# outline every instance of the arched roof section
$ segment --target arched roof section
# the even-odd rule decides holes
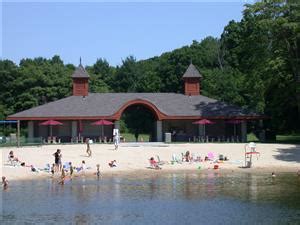
[[[161,120],[165,118],[167,116],[161,112],[154,104],[146,100],[142,99],[133,99],[135,100],[131,100],[122,105],[118,110],[112,117],[116,120],[120,120],[121,117],[124,111],[129,107],[135,105],[141,105],[150,110],[153,114],[157,120]]]

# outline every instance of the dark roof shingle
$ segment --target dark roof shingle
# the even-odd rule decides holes
[[[223,102],[200,95],[198,96],[189,96],[181,94],[169,93],[89,93],[89,95],[85,97],[79,96],[72,96],[26,110],[9,116],[10,117],[79,117],[110,116],[114,114],[126,103],[133,100],[145,100],[153,104],[164,114],[170,116],[203,116],[209,117],[220,116],[229,117],[258,115],[254,113],[246,111],[239,107],[227,104]]]
[[[202,76],[195,66],[191,63],[184,74],[182,78],[202,78]]]
[[[76,69],[72,75],[72,78],[89,78],[89,75],[81,64],[76,68]]]

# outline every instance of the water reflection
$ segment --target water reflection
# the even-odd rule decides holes
[[[115,176],[96,179],[82,177],[67,181],[64,185],[59,185],[56,180],[29,181],[11,182],[9,191],[2,192],[3,202],[3,222],[8,224],[20,222],[24,219],[31,222],[45,221],[63,223],[67,220],[77,224],[88,224],[103,220],[103,224],[150,224],[149,217],[154,216],[158,217],[163,215],[170,219],[164,224],[171,224],[172,220],[176,225],[183,218],[189,215],[187,220],[191,223],[201,221],[200,214],[213,214],[217,216],[222,212],[233,212],[234,217],[231,223],[236,224],[234,218],[238,221],[244,218],[246,213],[251,212],[258,216],[254,218],[247,218],[254,223],[259,219],[269,218],[275,211],[279,215],[285,214],[286,218],[275,217],[271,222],[284,220],[284,223],[296,220],[300,214],[300,178],[291,174],[280,174],[274,179],[268,174],[228,173],[222,174],[211,171],[207,172],[159,174],[155,173],[142,176],[138,178],[134,176]],[[183,225],[188,222],[183,220]]]

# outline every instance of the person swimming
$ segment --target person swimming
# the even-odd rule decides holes
[[[275,172],[272,172],[272,176],[273,178],[277,176],[276,175]]]

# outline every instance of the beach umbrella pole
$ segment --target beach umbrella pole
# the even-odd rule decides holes
[[[52,125],[50,125],[50,136],[52,139]]]

